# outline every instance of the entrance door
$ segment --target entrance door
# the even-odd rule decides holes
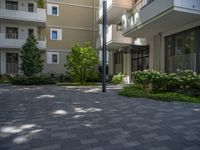
[[[18,54],[16,53],[6,53],[6,73],[10,74],[14,74],[18,73]]]
[[[145,46],[147,47],[136,47],[135,50],[132,50],[131,58],[132,66],[132,72],[139,70],[142,70],[149,69],[149,46]]]

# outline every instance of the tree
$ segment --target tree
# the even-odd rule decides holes
[[[85,82],[89,76],[91,76],[91,73],[95,73],[96,66],[99,62],[97,53],[95,49],[88,43],[83,43],[85,44],[81,45],[77,43],[75,43],[72,48],[71,54],[66,57],[67,63],[65,66],[67,67],[68,71],[68,72],[75,81],[81,82],[82,85]]]
[[[39,8],[44,8],[45,7],[45,3],[44,0],[39,0],[38,3]]]
[[[37,74],[42,72],[43,68],[43,62],[44,62],[41,57],[41,53],[37,47],[37,43],[38,43],[35,37],[36,36],[31,35],[31,36],[27,38],[26,42],[22,47],[20,57],[22,62],[21,65],[21,70],[23,71],[24,75],[28,76],[28,77],[37,75]]]

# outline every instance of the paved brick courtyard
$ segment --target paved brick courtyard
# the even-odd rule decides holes
[[[111,86],[108,93],[101,94],[99,87],[83,88],[67,88],[55,86],[47,86],[31,87],[4,85],[0,85],[0,150],[77,150],[200,150],[200,105],[196,104],[172,103],[165,103],[157,101],[142,99],[121,97],[117,96],[116,91]]]

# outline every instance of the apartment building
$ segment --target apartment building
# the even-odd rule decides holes
[[[45,60],[45,72],[52,73],[65,73],[66,69],[63,67],[66,62],[66,55],[69,54],[70,50],[72,47],[73,43],[78,42],[80,43],[89,42],[95,47],[98,28],[96,21],[98,4],[98,0],[47,0],[47,23],[46,30],[47,44]]]
[[[200,1],[198,0],[137,0],[132,9],[131,14],[129,13],[124,14],[122,18],[122,30],[123,36],[128,37],[145,38],[147,43],[149,46],[149,69],[159,70],[160,71],[169,73],[178,71],[176,69],[185,70],[192,70],[200,73],[200,34]],[[137,58],[140,56],[132,56]],[[136,65],[133,61],[133,66]],[[143,60],[140,62],[144,62],[144,58]]]
[[[144,69],[148,69],[148,46],[146,42],[146,39],[142,38],[136,38],[132,36],[127,37],[123,36],[122,27],[122,15],[126,12],[130,11],[135,3],[135,1],[131,0],[107,0],[107,20],[108,24],[107,31],[107,42],[108,66],[109,70],[108,72],[110,76],[112,76],[120,72],[125,74],[127,76],[124,78],[125,82],[130,83],[131,81],[131,74],[134,69],[137,69],[135,65],[137,65],[136,62],[139,61],[140,63],[140,58],[138,58],[134,60],[132,59],[133,55],[133,51],[135,53],[141,54],[144,58],[145,60]],[[97,21],[100,25],[99,33],[99,37],[97,40],[97,47],[101,52],[102,44],[102,25],[101,27],[102,22],[103,10],[102,6],[103,0],[100,0],[99,16],[97,20]],[[135,51],[132,50],[134,49]]]
[[[44,8],[40,8],[35,0],[0,0],[0,74],[13,73],[19,73],[19,63],[20,65],[19,53],[20,49],[25,42],[28,36],[32,35],[33,33],[36,37],[38,41],[38,48],[43,52],[46,48],[45,30],[46,22],[46,11]]]
[[[138,70],[150,69],[169,73],[178,71],[176,70],[192,70],[200,73],[200,0],[125,0],[121,1],[117,0],[107,0],[108,5],[107,10],[108,21],[107,42],[107,49],[109,53],[109,74],[112,75],[122,72],[126,75],[125,79],[127,83],[131,83],[131,73]],[[101,50],[102,42],[102,37],[101,35],[97,42],[97,47]],[[102,9],[100,6],[99,13],[99,18],[97,22],[102,23]]]
[[[90,42],[95,47],[98,28],[96,21],[96,17],[98,5],[99,4],[98,0],[81,0],[77,1],[71,0],[44,0],[45,4],[44,8],[40,8],[37,0],[0,0],[0,74],[16,74],[20,73],[20,49],[25,42],[29,35],[34,34],[38,41],[38,48],[41,50],[44,61],[44,68],[43,73],[55,73],[59,74],[61,73],[65,73],[66,69],[64,66],[66,62],[66,57],[69,53],[72,47],[73,43],[77,42],[82,43],[86,42]]]

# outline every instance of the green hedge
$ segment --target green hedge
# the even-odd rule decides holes
[[[118,95],[123,96],[131,97],[144,98],[148,98],[161,101],[170,102],[177,101],[191,103],[200,103],[200,97],[196,96],[191,96],[179,93],[172,92],[160,93],[153,93],[145,91],[135,86],[128,86],[130,87],[126,87],[118,93],[120,94]]]
[[[48,76],[36,76],[32,77],[20,76],[12,76],[14,77],[10,77],[10,80],[12,84],[17,85],[42,85],[55,84],[56,82],[57,81],[53,78]]]
[[[196,73],[189,70],[181,71],[177,71],[177,73],[165,74],[167,73],[162,73],[155,71],[150,71],[144,70],[146,71],[137,71],[133,73],[134,81],[134,82],[137,86],[141,88],[145,91],[156,92],[172,92],[185,93],[189,95],[200,95],[200,76],[196,74]]]

